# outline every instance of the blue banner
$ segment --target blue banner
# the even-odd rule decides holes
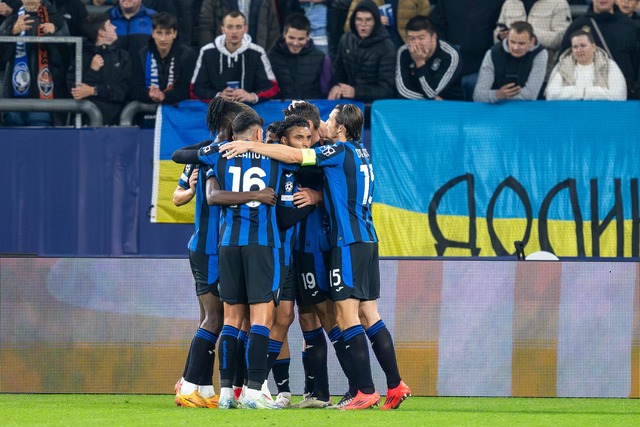
[[[381,239],[381,254],[397,256],[473,255],[488,256],[514,254],[514,240],[524,241],[526,252],[543,249],[561,256],[638,256],[638,242],[640,154],[640,102],[507,102],[494,105],[476,103],[401,101],[377,101],[372,108],[372,147],[376,177],[375,209],[374,216]]]

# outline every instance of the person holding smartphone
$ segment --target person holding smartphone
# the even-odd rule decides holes
[[[548,54],[538,41],[530,24],[523,21],[517,21],[512,23],[506,39],[496,44],[486,53],[481,66],[473,97],[474,101],[494,103],[503,100],[533,100],[537,99],[543,84],[547,66]]]

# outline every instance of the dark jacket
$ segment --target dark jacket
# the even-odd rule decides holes
[[[116,32],[118,36],[115,47],[128,51],[131,57],[135,56],[140,50],[146,46],[151,35],[152,31],[152,27],[151,16],[157,12],[142,5],[138,13],[133,16],[129,19],[125,18],[119,6],[115,6],[109,10],[111,23],[116,26]]]
[[[460,78],[462,66],[458,52],[448,43],[441,41],[437,41],[437,46],[435,51],[422,67],[417,69],[406,44],[400,48],[397,55],[396,86],[400,96],[409,99],[435,99],[437,95],[445,99],[462,100],[462,93],[460,87]]]
[[[629,99],[637,99],[636,90],[636,81],[638,77],[638,69],[640,62],[638,51],[637,29],[632,19],[621,13],[614,4],[614,14],[608,13],[595,13],[592,4],[586,14],[572,22],[567,30],[561,44],[560,53],[571,47],[570,37],[572,33],[584,27],[589,27],[597,45],[606,51],[605,45],[600,38],[591,21],[592,18],[597,24],[605,40],[613,60],[617,63],[626,79]]]
[[[241,48],[231,53],[225,48],[225,35],[219,36],[211,43],[201,48],[192,79],[191,90],[191,96],[195,99],[210,100],[227,87],[227,81],[239,81],[241,89],[257,94],[260,100],[270,99],[279,93],[279,87],[267,56],[263,48],[251,42],[251,37],[245,33]]]
[[[282,36],[270,51],[268,56],[274,73],[278,82],[280,89],[279,97],[283,99],[314,99],[327,98],[329,80],[323,87],[322,80],[331,77],[331,66],[327,55],[315,47],[311,39],[299,54],[291,54]]]
[[[53,81],[53,98],[68,98],[68,92],[65,79],[66,72],[65,65],[66,48],[64,44],[53,43],[44,45],[47,51],[49,62],[49,67]],[[29,68],[30,82],[28,98],[39,98],[38,82],[39,64],[37,43],[26,43],[27,64]],[[6,64],[6,73],[4,83],[4,97],[14,98],[14,90],[12,81],[16,44],[0,44],[2,51],[2,59]],[[47,9],[50,22],[54,24],[56,31],[50,36],[70,36],[64,17],[57,13],[56,7],[47,2],[45,5]],[[0,26],[0,35],[7,36],[13,36],[12,30],[18,18],[19,5],[6,19]],[[35,20],[31,29],[26,32],[26,36],[37,36],[37,28],[40,23],[37,12],[27,13]]]
[[[345,83],[355,88],[355,98],[368,103],[377,99],[393,98],[395,94],[395,57],[396,49],[387,31],[381,23],[379,11],[376,5],[370,0],[363,0],[356,8],[351,18],[351,32],[344,34],[341,38],[335,63],[333,80],[334,84]],[[374,14],[375,26],[369,37],[362,39],[358,36],[355,24],[355,18],[358,10],[366,10]]]
[[[99,108],[103,116],[103,124],[108,125],[117,125],[119,121],[119,115],[126,103],[132,86],[130,81],[132,70],[130,57],[127,51],[110,46],[96,46],[86,46],[83,55],[83,83],[97,88],[97,95],[86,98]],[[104,61],[104,65],[97,72],[90,68],[91,61],[96,54],[101,55]],[[75,70],[72,66],[67,76],[68,84],[73,88],[75,75]]]
[[[150,38],[148,47],[141,49],[137,56],[133,60],[133,87],[132,98],[139,101],[147,103],[155,103],[148,96],[149,88],[146,81],[148,61],[148,53],[151,52],[156,60],[158,67],[158,72],[159,88],[164,91],[167,87],[171,71],[173,74],[173,87],[165,92],[165,100],[161,103],[170,105],[177,104],[179,101],[191,98],[189,89],[192,75],[195,67],[197,57],[194,51],[188,47],[175,41],[167,57],[161,59],[154,41]]]
[[[505,0],[438,0],[430,17],[436,28],[440,39],[445,40],[459,50],[463,65],[462,75],[477,73],[479,69],[485,54],[493,45],[493,32],[503,4]]]

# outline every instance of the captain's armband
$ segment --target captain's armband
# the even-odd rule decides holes
[[[303,166],[316,165],[316,154],[314,149],[302,149],[302,155],[303,157],[301,165]]]

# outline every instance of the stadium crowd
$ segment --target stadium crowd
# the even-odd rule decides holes
[[[175,104],[184,99],[210,100],[216,96],[251,104],[270,99],[355,99],[366,103],[391,98],[493,102],[511,99],[623,100],[639,98],[640,18],[636,10],[637,0],[594,0],[585,6],[586,1],[548,0],[392,0],[182,0],[1,0],[0,5],[0,36],[77,36],[85,38],[82,62],[82,82],[75,82],[75,63],[72,45],[52,43],[0,43],[0,73],[3,79],[1,97],[19,99],[89,99],[101,110],[105,125],[118,125],[121,111],[129,101]],[[68,117],[58,112],[4,112],[1,124],[8,126],[47,126],[68,124]],[[573,4],[582,5],[584,14],[571,13]]]

